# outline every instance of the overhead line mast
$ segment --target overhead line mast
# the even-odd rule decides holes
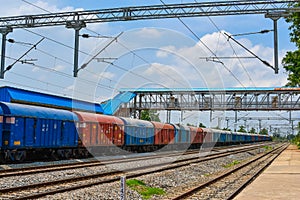
[[[276,13],[276,16],[284,16],[292,12],[300,12],[300,8],[290,8],[288,4],[298,2],[298,0],[281,0],[276,1],[264,0],[254,0],[250,1],[246,0],[241,0],[237,1],[231,1],[209,2],[196,3],[174,4],[162,5],[140,6],[116,8],[70,12],[56,13],[33,15],[25,15],[21,16],[5,17],[0,18],[0,32],[2,36],[1,69],[0,78],[4,77],[5,42],[6,35],[14,29],[19,28],[34,28],[39,27],[64,25],[68,28],[75,28],[74,68],[74,77],[77,77],[78,66],[79,32],[81,28],[85,27],[87,23],[93,23],[110,22],[134,20],[158,19],[167,18],[212,16],[233,15],[258,14],[265,14],[267,17]],[[277,18],[270,17],[274,22],[274,29],[277,22]],[[277,35],[276,38],[273,39],[277,41]]]

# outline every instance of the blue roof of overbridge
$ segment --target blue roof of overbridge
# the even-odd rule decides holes
[[[244,92],[249,91],[265,91],[284,90],[292,90],[299,89],[299,88],[279,87],[235,87],[231,88],[122,88],[118,91],[123,92],[142,93],[153,93],[172,92],[219,92],[235,92],[240,91]]]
[[[0,101],[7,102],[27,104],[40,106],[44,106],[48,107],[65,109],[70,110],[77,110],[93,112],[99,113],[103,113],[103,110],[100,104],[79,100],[73,99],[68,97],[64,97],[48,94],[32,91],[17,88],[6,86],[4,87],[0,87]]]

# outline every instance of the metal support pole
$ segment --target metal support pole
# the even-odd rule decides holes
[[[180,121],[182,124],[183,120],[183,110],[179,111],[181,112],[181,116],[180,119],[181,117]]]
[[[6,50],[6,37],[9,32],[12,32],[12,28],[6,27],[8,28],[2,29],[0,29],[0,33],[2,34],[2,42],[1,57],[1,66],[0,79],[3,79],[4,77],[5,60]]]
[[[235,117],[234,130],[235,132],[237,129],[237,120],[238,116],[237,115],[237,111],[235,111]]]
[[[278,74],[279,67],[278,66],[278,35],[277,24],[277,20],[280,18],[273,18],[274,34],[274,68],[275,74]]]
[[[167,110],[167,123],[170,123],[171,119],[170,121],[171,117],[171,110]]]
[[[134,99],[134,105],[133,112],[133,116],[136,120],[137,116],[136,112],[137,110],[137,96],[135,96]]]
[[[280,13],[269,13],[264,16],[267,18],[269,18],[273,20],[274,37],[274,68],[275,74],[278,74],[279,69],[278,64],[278,32],[277,21],[282,17],[288,16],[288,13],[283,13],[284,12]]]
[[[293,121],[292,119],[291,124],[292,135],[294,135],[294,122],[293,124],[294,120]]]
[[[75,28],[75,38],[74,53],[74,65],[73,76],[76,77],[77,77],[78,71],[78,59],[79,43],[79,32],[81,28],[80,26],[79,28]]]
[[[229,126],[229,120],[230,119],[226,118],[226,127],[228,130]]]
[[[258,135],[261,130],[261,120],[257,120],[259,121],[259,128]]]
[[[73,28],[75,31],[75,36],[74,53],[74,65],[73,76],[76,77],[77,77],[78,71],[78,62],[79,44],[79,33],[80,29],[86,27],[86,25],[83,21],[79,21],[78,19],[73,21],[67,22],[66,28]],[[79,16],[76,17],[79,18]]]
[[[141,115],[142,109],[141,111],[142,106],[142,102],[143,98],[142,100],[143,95],[141,93],[139,96],[139,104],[138,115],[140,115],[136,118],[141,119]]]

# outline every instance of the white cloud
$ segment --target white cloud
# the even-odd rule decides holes
[[[114,74],[110,72],[103,72],[101,73],[97,76],[101,79],[103,78],[106,79],[111,79],[115,77],[115,74]]]
[[[67,68],[66,67],[65,65],[64,65],[57,65],[52,69],[57,71],[61,71]]]
[[[156,28],[143,28],[135,34],[137,35],[137,36],[141,38],[147,38],[145,39],[149,38],[153,39],[154,38],[158,38],[162,36],[162,33]]]
[[[159,51],[157,51],[156,56],[160,58],[163,58],[168,56],[170,51],[173,52],[176,50],[175,46],[169,45],[170,46],[166,46],[159,49]]]
[[[1,5],[1,16],[8,16],[29,15],[46,13],[53,12],[51,13],[58,12],[64,12],[75,11],[73,10],[80,11],[84,9],[82,8],[75,8],[71,6],[67,6],[62,8],[58,8],[57,6],[52,4],[45,1],[37,0],[39,1],[27,1],[30,3],[23,2],[17,1],[11,0],[13,1],[9,1],[9,3]],[[44,9],[45,11],[42,10]]]
[[[273,70],[265,65],[257,59],[222,59],[222,57],[243,57],[245,56],[250,57],[252,55],[240,46],[230,40],[230,41],[220,33],[210,33],[212,34],[207,34],[201,38],[201,42],[193,46],[180,48],[169,48],[167,49],[185,58],[190,62],[189,64],[177,56],[175,67],[183,69],[185,68],[191,70],[191,66],[188,66],[191,62],[196,68],[199,74],[192,73],[188,75],[191,81],[198,79],[204,78],[208,86],[219,87],[230,87],[241,87],[243,86],[248,87],[279,86],[284,85],[286,81],[286,75],[282,73],[275,75]],[[254,45],[247,39],[243,38],[238,40],[242,44],[259,57],[273,65],[273,50],[272,48],[259,45]],[[199,57],[206,57],[208,58],[215,55],[217,55],[224,64],[210,61],[208,62],[204,59],[199,59]],[[162,57],[167,55],[162,53],[157,53],[157,57]],[[180,71],[187,77],[188,72],[184,70]],[[203,50],[203,46],[203,42],[210,50],[207,49]],[[200,73],[204,77],[199,77]]]

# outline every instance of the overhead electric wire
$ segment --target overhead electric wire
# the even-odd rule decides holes
[[[31,33],[41,37],[43,37],[48,40],[58,44],[67,48],[74,50],[74,47],[70,46],[56,40],[43,35],[39,33],[37,33],[33,31],[29,30],[25,28],[23,28],[21,29]],[[79,50],[79,52],[83,54],[88,56],[92,56],[92,55],[83,51]]]
[[[21,0],[24,2],[28,4],[44,11],[51,14],[51,12],[43,8],[29,2],[25,0]],[[56,43],[64,46],[68,48],[71,48],[73,50],[75,49],[72,47],[59,42],[58,43],[57,41],[47,37],[43,37],[53,42],[56,42]],[[114,82],[119,83],[116,81],[111,80],[113,79],[109,79],[103,76],[101,77],[104,79],[106,79],[112,82]],[[96,32],[90,29],[86,28],[88,30],[98,35],[101,35]],[[82,51],[78,51],[92,57],[94,57],[94,55],[90,55]],[[35,34],[42,35],[37,33],[36,33],[32,31],[30,31],[26,29],[24,29],[34,34]],[[94,74],[94,73],[86,69],[83,69],[86,71],[92,74]],[[73,64],[69,62],[68,62],[66,63]],[[55,58],[57,58],[56,56]]]
[[[25,0],[21,0],[24,2],[39,9],[51,14],[51,12],[41,7],[36,5],[36,4],[31,3]]]
[[[246,72],[247,75],[249,79],[254,85],[254,87],[256,87],[254,82],[251,77],[248,71],[243,64],[239,58],[237,58],[242,67]],[[221,33],[221,30],[218,26],[212,19],[210,16],[207,16],[209,20],[220,33]],[[229,41],[230,46],[233,51],[233,52],[237,57],[237,54],[231,43]],[[198,3],[197,0],[193,0],[197,3]],[[203,10],[202,8],[199,9]],[[225,37],[223,34],[222,35]]]
[[[254,82],[251,77],[248,71],[243,64],[239,58],[237,58],[242,67],[246,72],[247,75],[249,79],[254,85],[254,87],[256,87]],[[212,20],[210,16],[207,16],[210,21],[219,32],[221,33],[221,30],[216,23]],[[231,43],[229,41],[230,46],[233,51],[233,52],[237,57],[237,54]],[[199,2],[196,0],[193,1],[197,3]],[[203,10],[202,8],[199,9]],[[225,37],[223,34],[222,35]]]
[[[180,17],[177,17],[177,18],[187,29],[188,30],[195,36],[193,37],[196,37],[203,46],[212,54],[216,57],[218,56],[205,44],[197,34],[195,34],[195,32],[184,22],[183,21]],[[245,88],[245,86],[243,84],[235,75],[219,58],[218,61],[230,74],[231,72],[231,74],[241,86]],[[164,3],[163,0],[160,0],[163,5],[167,7],[167,4]]]
[[[142,78],[146,80],[151,82],[152,84],[153,80],[149,79],[148,78],[137,73],[131,71],[125,68],[113,63],[114,62],[110,62],[104,61],[104,62],[109,64],[117,68],[130,73],[134,75]]]
[[[37,35],[53,42],[63,46],[71,49],[74,50],[74,48],[70,46],[53,39],[43,35],[27,29],[22,29],[24,30],[36,35]],[[29,4],[42,10],[48,13],[50,13],[52,12],[48,11],[47,10],[30,3],[24,0],[23,0],[24,2]],[[64,60],[63,59],[56,56],[52,56],[52,57],[56,57],[55,58],[63,61],[69,64],[73,64],[69,62]],[[80,52],[86,55],[91,56],[93,56],[85,52],[79,50],[79,52]],[[39,49],[39,51],[41,51],[45,54],[50,55],[50,54],[46,52]],[[102,87],[110,87],[102,84],[98,86]],[[108,79],[110,81],[114,81],[105,77],[101,77],[104,79]],[[90,73],[94,74],[93,72],[89,72],[88,70],[84,70]],[[56,73],[58,72],[57,70]],[[95,84],[94,82],[93,85]]]
[[[72,65],[74,64],[63,59],[53,55],[40,49],[36,48],[34,49],[38,51],[39,51],[45,54],[46,55],[47,55],[54,58],[62,61],[68,64]],[[112,82],[116,82],[116,83],[118,82],[114,81],[111,79],[104,77],[101,78],[106,79]],[[89,72],[89,73],[93,74],[95,73],[85,69],[85,71]],[[94,85],[98,83],[92,82],[90,82]],[[56,70],[55,70],[56,73],[60,72]],[[12,59],[16,61],[18,59]],[[101,86],[105,86],[107,85],[103,85]],[[73,76],[68,76],[71,77]],[[82,77],[81,79],[83,80]],[[54,72],[53,70],[52,72]]]
[[[55,74],[69,78],[73,78],[73,76],[63,72],[55,70],[56,69],[53,69],[39,65],[32,63],[31,65],[39,69],[46,71],[55,73]],[[83,81],[89,84],[99,86],[110,91],[112,91],[110,90],[115,88],[98,83],[88,80],[80,78],[78,78],[78,79]],[[5,57],[13,60],[17,60],[15,58],[7,57],[7,56]]]
[[[148,61],[144,58],[139,55],[135,52],[124,45],[122,42],[118,41],[116,42],[121,45],[121,46],[127,50],[135,56],[137,57],[146,63],[150,65],[152,64],[152,63]],[[173,80],[181,85],[186,86],[180,82],[176,79],[173,78],[173,77],[159,69],[156,70],[160,71],[163,75],[164,74],[169,77],[169,78]]]
[[[15,72],[11,72],[12,75],[13,73],[13,75],[28,79],[32,81],[33,81],[45,84],[45,85],[49,85],[60,89],[65,89],[67,88],[60,86],[62,85],[56,85],[58,84],[51,83],[37,79],[32,79],[32,77],[24,75],[25,74],[20,74]],[[91,96],[91,95],[87,93],[83,93],[90,96]]]
[[[231,39],[243,48],[248,52],[259,60],[264,64],[269,67],[273,69],[276,69],[266,61],[261,59],[260,57],[255,54],[250,50],[242,44],[229,35],[227,33],[223,33],[227,36],[228,36],[229,39]]]
[[[57,41],[50,38],[43,36],[47,39],[53,42],[55,42],[68,48],[74,49],[74,48],[59,42],[57,42]],[[151,64],[151,63],[147,61],[128,48],[123,45],[123,47],[128,49],[129,51],[133,53],[138,57],[140,58],[145,62],[149,64]],[[51,12],[45,9],[35,5],[29,3],[29,4],[38,8],[48,13],[52,13]],[[41,34],[36,33],[32,31],[30,31],[26,29],[25,30],[37,35],[41,36]],[[168,76],[176,82],[178,82],[179,84],[183,84],[182,83],[177,81],[177,80],[171,77],[167,74],[166,75]],[[86,29],[93,32],[99,35],[98,33],[89,29]],[[79,52],[83,53],[87,54],[86,53],[81,51]],[[27,3],[29,2],[25,1],[23,2]],[[90,56],[92,55],[88,55],[88,54],[86,55]],[[162,71],[158,69],[160,71],[163,73]],[[123,69],[124,71],[124,68]],[[147,81],[147,78],[146,79]]]
[[[45,36],[43,36],[45,38],[51,41],[64,46],[66,47],[74,50],[74,48],[70,46],[69,46],[57,41]],[[33,5],[29,3],[31,5],[36,7],[40,9],[49,13],[50,13],[52,12],[48,11],[47,10],[42,8],[35,5]],[[23,30],[25,30],[32,33],[37,35],[42,36],[42,35],[38,33],[36,33],[32,31],[25,29]],[[85,54],[89,56],[94,57],[94,55],[91,55],[85,52],[79,50],[79,52]],[[28,3],[28,2],[24,0],[25,3]],[[104,77],[102,78],[106,79],[108,78]],[[87,70],[85,69],[85,71],[90,72]],[[88,29],[86,29],[90,31],[92,30]],[[112,81],[114,80],[108,79],[111,81]],[[92,32],[96,33],[95,31]],[[92,73],[93,74],[95,73],[89,72]],[[117,83],[118,82],[114,81],[115,82]]]
[[[125,48],[126,48],[135,55],[141,59],[145,62],[149,64],[151,64],[151,63],[145,60],[145,59],[138,55],[134,52],[128,48],[123,45],[121,45]],[[45,9],[35,5],[27,2],[28,1],[23,0],[24,2],[36,7],[46,12],[51,13],[51,12]],[[182,84],[183,83],[179,82],[178,81],[162,71],[158,69],[160,72],[165,74],[170,77],[170,78],[176,82],[180,83],[178,84]],[[101,35],[94,31],[86,28],[88,30],[100,36],[101,38]],[[71,48],[73,49],[72,46]]]

